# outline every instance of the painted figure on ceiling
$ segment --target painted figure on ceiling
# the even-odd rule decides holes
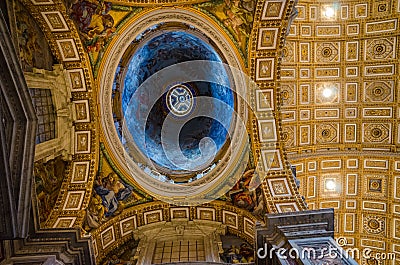
[[[16,23],[16,35],[22,69],[31,72],[35,68],[50,70],[53,70],[52,66],[56,62],[52,55],[51,51],[44,35],[36,21],[26,9],[19,1],[13,1],[14,3]]]
[[[138,241],[131,239],[117,248],[113,249],[105,258],[105,260],[100,262],[99,264],[106,265],[123,265],[121,264],[128,265],[133,265],[137,264],[137,260],[138,256],[137,257],[138,245]]]
[[[96,194],[92,197],[92,198],[87,209],[86,210],[86,219],[84,224],[84,228],[86,231],[90,231],[91,229],[99,227],[102,223],[106,220],[104,216],[106,210],[102,202],[102,199],[100,195]]]
[[[82,0],[78,1],[71,6],[70,13],[70,17],[74,20],[77,25],[86,46],[89,52],[93,51],[97,52],[101,50],[105,44],[106,40],[117,30],[114,26],[114,19],[109,13],[111,9],[112,5],[110,2],[85,0]]]
[[[265,207],[262,192],[260,187],[252,191],[249,189],[249,185],[254,174],[254,169],[245,172],[241,178],[229,192],[227,197],[233,202],[233,204],[241,208],[249,211],[258,217],[262,217],[265,213]]]
[[[233,264],[238,264],[249,263],[254,262],[254,250],[245,242],[244,242],[240,244],[240,247],[234,244],[231,245],[229,249],[225,249],[221,256],[221,259],[225,262],[227,262]]]
[[[45,163],[36,162],[34,169],[35,183],[36,189],[37,205],[39,209],[40,216],[39,217],[41,223],[45,222],[47,218],[50,214],[54,206],[57,199],[64,175],[64,171],[66,167],[68,162],[64,161],[60,155],[54,159],[49,161]]]
[[[243,37],[242,35],[248,37],[249,33],[247,27],[248,24],[252,22],[253,18],[252,13],[249,11],[243,8],[243,7],[240,0],[225,0],[225,13],[227,17],[228,18],[224,20],[224,22],[227,26],[231,26],[233,30],[234,30],[238,37],[238,40],[241,41]]]
[[[127,200],[131,196],[133,195],[133,187],[130,186],[119,180],[119,178],[116,173],[111,173],[104,177],[98,175],[99,178],[95,181],[94,189],[98,195],[100,195],[103,204],[105,208],[105,218],[116,214],[122,211],[124,207],[123,201]]]
[[[253,171],[252,170],[244,173],[244,174],[231,190],[229,193],[232,200],[235,205],[241,208],[243,208],[250,211],[255,207],[255,203],[253,193],[249,191],[248,187],[252,177],[252,173]]]
[[[107,27],[111,27],[113,24],[113,19],[108,13],[111,9],[112,3],[101,1],[80,0],[82,1],[78,1],[71,6],[70,17],[77,23],[78,29],[82,32],[89,33],[90,31],[95,32],[93,31],[101,32]]]
[[[199,4],[199,7],[203,8],[217,17],[227,28],[233,34],[239,45],[242,50],[246,50],[247,40],[250,34],[253,20],[253,15],[255,8],[255,0],[219,0],[214,2],[207,2]]]

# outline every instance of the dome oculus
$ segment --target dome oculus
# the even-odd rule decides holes
[[[208,75],[214,75],[218,83],[195,80],[188,82],[165,83],[164,81],[145,89],[138,89],[156,74],[162,70],[184,62],[197,61],[223,62],[216,50],[203,38],[182,30],[163,31],[159,33],[153,34],[151,38],[143,38],[131,57],[123,80],[122,99],[122,111],[124,115],[122,122],[127,122],[129,133],[133,139],[134,144],[144,157],[150,159],[152,165],[146,165],[170,179],[187,181],[194,177],[201,177],[201,173],[218,163],[218,158],[229,138],[228,134],[234,109],[234,96],[227,73],[220,69],[208,69]],[[172,123],[170,117],[182,120],[177,123],[182,124],[179,130],[178,143],[174,143],[171,137],[167,139],[162,137],[163,129],[166,123]],[[128,153],[132,153],[132,148],[125,147]],[[126,142],[124,135],[120,134],[122,142]],[[205,114],[201,109],[206,106],[203,104],[207,104]],[[176,175],[185,175],[185,178],[177,178]],[[145,118],[145,128],[140,127]],[[154,94],[161,95],[154,100]],[[144,113],[148,113],[147,117],[143,117]],[[176,146],[176,148],[169,148],[169,146]],[[197,71],[206,71],[204,68]],[[144,143],[141,139],[145,139]],[[131,157],[136,161],[135,157]]]

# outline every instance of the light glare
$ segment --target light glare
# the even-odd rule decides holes
[[[336,182],[334,180],[330,179],[328,180],[327,180],[325,184],[326,190],[333,191],[336,189]]]
[[[326,7],[324,13],[325,17],[330,18],[334,17],[335,13],[334,9],[331,7]]]
[[[325,98],[328,98],[332,96],[333,92],[331,88],[324,88],[323,92],[322,93]]]

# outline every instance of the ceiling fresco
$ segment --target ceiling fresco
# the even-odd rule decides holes
[[[125,78],[121,87],[122,93],[122,111],[124,115],[122,122],[126,122],[136,144],[142,152],[159,166],[178,173],[186,168],[196,168],[197,164],[185,164],[182,168],[175,164],[164,152],[161,131],[166,118],[169,114],[178,119],[190,119],[183,127],[179,136],[179,147],[183,154],[191,161],[198,160],[202,154],[199,145],[202,138],[210,137],[216,145],[214,152],[218,153],[226,141],[234,103],[234,98],[232,90],[219,84],[209,83],[202,81],[197,81],[184,84],[175,84],[148,88],[152,89],[160,89],[160,97],[152,107],[151,104],[151,93],[146,89],[138,90],[139,86],[149,77],[166,67],[180,63],[195,60],[206,60],[222,62],[216,51],[209,45],[199,38],[183,31],[176,31],[166,32],[161,34],[147,41],[134,53],[124,74]],[[201,107],[196,105],[200,97],[211,97],[226,104],[231,110],[221,110],[215,105],[208,106],[215,116],[219,116],[223,124],[209,117],[203,116],[190,118],[192,108]],[[140,125],[141,117],[149,107],[151,109],[146,120],[146,126],[143,132]],[[221,73],[218,78],[224,80],[224,84],[229,85],[228,75]],[[180,112],[172,107],[177,106],[181,108]],[[125,136],[121,135],[122,141],[126,141]],[[118,103],[114,97],[114,105]],[[146,141],[142,144],[141,137]],[[172,145],[174,143],[163,143]],[[205,169],[201,168],[199,172]]]
[[[39,211],[38,215],[40,220],[40,224],[44,225],[46,221],[46,218],[51,212],[56,203],[56,201],[60,191],[63,178],[66,171],[66,167],[70,165],[70,161],[64,161],[62,157],[60,155],[54,159],[43,163],[39,162],[35,163],[34,171],[35,187],[35,192],[37,207]]]
[[[196,11],[191,9],[173,10],[164,9],[162,13],[161,10],[156,9],[151,12],[144,14],[141,20],[135,21],[125,29],[126,31],[120,33],[121,39],[114,39],[115,46],[109,51],[111,52],[105,60],[103,68],[100,68],[99,76],[100,78],[99,83],[101,84],[100,91],[102,98],[103,105],[100,106],[103,117],[102,121],[102,125],[105,129],[106,136],[108,143],[106,143],[111,149],[120,144],[120,140],[115,138],[112,134],[115,130],[114,118],[118,115],[109,116],[106,111],[111,107],[108,101],[111,94],[109,88],[111,87],[109,78],[110,74],[115,75],[115,73],[111,73],[112,69],[121,67],[119,58],[125,59],[121,54],[124,49],[131,49],[123,43],[135,42],[139,35],[141,38],[143,31],[144,33],[143,27],[149,27],[150,24],[152,31],[150,34],[154,32],[153,25],[157,25],[159,22],[163,22],[167,18],[176,23],[174,20],[181,22],[184,18],[189,24],[192,23],[192,27],[187,29],[189,32],[193,27],[196,29],[203,29],[207,34],[209,30],[214,30],[214,23],[212,27],[208,27],[207,23],[199,22],[196,21],[196,16],[202,19],[206,19],[202,13],[191,13]],[[281,163],[283,162],[280,151],[271,151],[266,149],[276,148],[271,144],[266,144],[262,146],[264,159],[260,161],[265,161],[265,156],[273,156],[273,161],[269,164],[265,165],[265,167],[273,166],[275,171],[284,170],[290,170],[285,163]],[[281,178],[275,185],[285,185],[282,194],[287,194],[294,197],[287,207],[284,209],[296,209],[293,207],[297,207],[297,203],[303,207],[302,202],[302,198],[289,190],[291,189],[282,175]],[[266,139],[271,136],[273,137],[277,135],[273,133],[268,133],[268,129],[271,131],[275,130],[273,121],[271,119],[264,121],[262,127],[270,127],[265,129],[266,133],[263,137],[263,141],[273,141]],[[223,43],[215,31],[212,34],[206,36],[214,38],[214,43],[220,42],[218,47],[226,48],[223,47],[230,47]],[[124,155],[121,156],[122,153],[119,148],[115,148],[113,152],[119,156],[117,159],[122,163],[125,159]],[[267,15],[276,16],[282,16],[281,10],[283,10],[283,6],[279,4],[280,8],[275,12]],[[132,175],[140,174],[141,169],[132,171]],[[223,37],[227,37],[222,29],[218,29],[218,34],[222,33]],[[121,89],[121,81],[118,88],[118,83],[114,85],[115,90]],[[268,59],[264,61],[268,64],[275,61],[272,59]],[[237,165],[242,166],[246,166],[244,162],[240,163],[236,163],[235,168]],[[231,60],[238,57],[227,56],[227,60]],[[293,181],[291,173],[288,177],[289,181]],[[120,75],[118,78],[124,79],[124,75]],[[113,103],[113,109],[118,104]],[[269,118],[265,115],[264,120]],[[185,15],[190,12],[190,16]],[[152,189],[149,186],[147,190]],[[262,5],[258,8],[262,9]],[[114,92],[114,100],[116,95]],[[297,186],[292,186],[290,187],[294,188]],[[213,22],[208,20],[208,23]],[[272,83],[267,84],[272,86]],[[113,128],[111,128],[111,122]],[[277,29],[275,32],[278,33]]]
[[[134,185],[130,184],[116,167],[105,149],[103,144],[101,144],[101,151],[99,159],[99,166],[95,180],[93,185],[93,189],[89,205],[86,209],[86,212],[82,228],[88,232],[99,227],[99,226],[113,217],[119,214],[126,208],[143,203],[153,201],[153,198]]]
[[[143,8],[148,6],[142,0],[138,6],[124,5],[123,1],[93,1],[86,0],[82,1],[66,1],[67,12],[78,28],[80,37],[89,56],[95,76],[96,75],[101,59],[105,50],[113,37],[132,17],[136,17],[140,12],[145,11]],[[211,2],[201,1],[197,1],[199,4],[192,6],[201,12],[205,13],[218,23],[232,39],[232,40],[239,49],[242,56],[247,59],[247,49],[255,7],[255,0],[243,1],[224,1],[220,0]],[[150,6],[157,5],[153,2]]]
[[[178,63],[195,60],[207,60],[219,62],[222,62],[221,58],[213,48],[203,40],[185,31],[174,31],[163,33],[165,30],[160,29],[161,33],[160,35],[146,41],[142,45],[134,54],[130,60],[124,81],[123,88],[122,104],[124,113],[133,94],[140,85],[149,77],[162,69]],[[156,26],[153,32],[158,28]]]
[[[14,1],[15,15],[22,19],[16,20],[16,25],[17,33],[15,37],[19,48],[19,53],[21,60],[21,64],[24,71],[32,72],[34,68],[52,70],[52,64],[58,63],[53,56],[50,50],[49,45],[45,39],[44,35],[39,26],[35,20],[25,7],[18,1]]]
[[[132,265],[136,264],[137,256],[135,255],[137,251],[139,240],[132,239],[110,253],[108,257],[104,259],[104,262],[100,261],[99,264],[107,265],[116,264],[125,264]]]
[[[206,13],[226,27],[229,32],[233,36],[235,41],[240,48],[244,55],[247,53],[248,43],[249,37],[251,33],[254,16],[256,1],[252,0],[247,0],[243,1],[237,0],[229,1],[231,0],[219,0],[217,1],[207,2],[199,4],[197,7],[201,10]]]
[[[67,1],[66,6],[70,17],[75,23],[79,31],[79,34],[89,56],[95,74],[105,49],[115,33],[116,35],[118,29],[123,26],[126,21],[127,20],[141,10],[141,8],[128,7],[116,5],[110,2],[98,1],[91,1],[86,0],[82,1],[74,1],[74,3]]]
[[[254,262],[254,248],[242,239],[238,237],[230,235],[222,236],[222,247],[224,251],[221,255],[223,262],[236,264],[241,263],[247,263]]]

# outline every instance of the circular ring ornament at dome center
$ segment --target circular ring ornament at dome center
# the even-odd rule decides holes
[[[168,109],[175,115],[179,117],[185,116],[190,113],[190,112],[193,108],[195,101],[195,99],[190,89],[187,85],[182,84],[178,84],[170,88],[168,92],[166,97],[167,105]]]

